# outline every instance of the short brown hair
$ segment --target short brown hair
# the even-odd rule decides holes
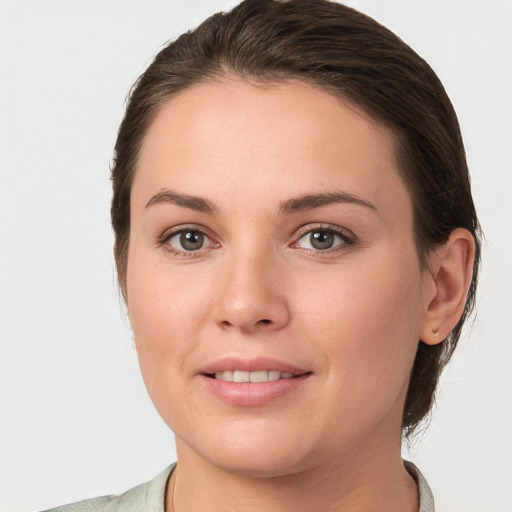
[[[161,50],[134,86],[118,133],[112,170],[113,196],[111,212],[116,241],[116,261],[121,289],[125,291],[130,222],[130,193],[142,141],[149,125],[165,102],[184,88],[230,74],[262,83],[282,82],[291,79],[299,79],[353,102],[390,128],[396,140],[396,152],[402,177],[413,199],[415,240],[420,262],[425,265],[425,257],[434,247],[445,242],[456,227],[466,228],[475,237],[476,251],[473,277],[462,316],[450,335],[441,343],[431,346],[419,341],[403,415],[403,433],[408,437],[431,410],[440,373],[451,357],[459,339],[462,327],[474,304],[480,257],[479,226],[472,198],[465,153],[457,117],[442,84],[430,66],[397,36],[371,18],[349,7],[326,0],[245,0],[229,12],[214,14],[194,30],[184,34]]]

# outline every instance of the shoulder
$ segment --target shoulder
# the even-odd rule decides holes
[[[120,495],[112,495],[89,499],[47,510],[46,512],[140,512],[142,509],[145,512],[164,512],[165,491],[168,479],[175,467],[174,463],[163,471],[155,478],[149,481],[131,489]]]
[[[435,512],[435,508],[434,499],[431,489],[427,481],[423,475],[420,471],[412,462],[408,461],[404,461],[404,465],[408,472],[412,475],[416,482],[418,486],[419,504],[419,512]]]

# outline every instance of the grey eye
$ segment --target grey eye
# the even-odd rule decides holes
[[[334,244],[335,239],[335,235],[331,232],[323,231],[316,231],[310,233],[309,238],[310,236],[310,243],[313,248],[319,250],[323,250],[331,248]]]
[[[180,243],[183,248],[190,251],[195,250],[202,248],[204,241],[204,236],[202,233],[191,231],[187,232],[180,233]]]
[[[198,231],[190,230],[185,230],[176,233],[168,239],[168,243],[170,246],[179,251],[193,251],[197,250],[202,249],[204,245],[207,238],[204,234]]]
[[[297,246],[306,249],[320,251],[325,251],[350,242],[347,238],[341,234],[329,229],[314,229],[304,234],[297,243]]]

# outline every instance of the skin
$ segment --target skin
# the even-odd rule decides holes
[[[445,337],[458,317],[470,274],[472,238],[461,230],[431,257],[429,268],[421,268],[413,239],[413,213],[411,199],[397,169],[390,132],[360,110],[315,87],[294,81],[261,88],[232,77],[192,87],[166,103],[150,127],[143,142],[131,196],[131,230],[125,293],[143,376],[151,397],[161,416],[175,433],[179,466],[168,489],[167,510],[280,510],[418,511],[417,487],[400,460],[402,414],[408,382],[419,338],[434,344]],[[296,388],[263,405],[252,407],[228,404],[206,389],[201,368],[226,355],[244,358],[271,357],[309,371],[309,376]],[[340,201],[312,208],[282,212],[283,203],[306,194],[345,193],[367,203]],[[213,212],[198,211],[182,203],[153,199],[165,190],[205,199],[215,207]],[[205,232],[204,245],[196,251],[186,251],[177,235],[168,239],[173,229]],[[333,248],[321,250],[311,246],[310,233],[335,229]]]

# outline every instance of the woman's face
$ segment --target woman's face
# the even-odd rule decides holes
[[[157,115],[144,140],[131,197],[131,224],[127,279],[128,307],[144,381],[160,414],[176,434],[179,458],[190,457],[244,474],[277,475],[326,464],[399,445],[402,412],[408,381],[432,288],[431,275],[420,267],[413,239],[412,201],[399,175],[389,132],[356,108],[315,87],[296,82],[258,88],[238,79],[226,80],[194,86],[169,101]]]

